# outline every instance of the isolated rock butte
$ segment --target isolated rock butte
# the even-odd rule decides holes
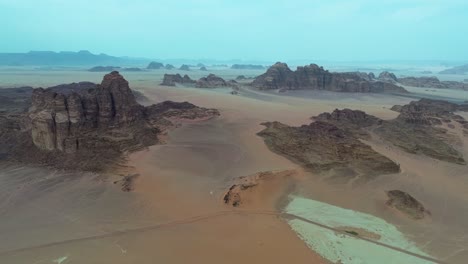
[[[203,88],[209,88],[224,87],[228,86],[227,82],[223,79],[213,74],[209,74],[207,77],[203,77],[199,79],[196,83],[196,87]]]
[[[339,92],[373,92],[377,93],[388,92],[396,92],[403,93],[408,92],[403,88],[387,82],[375,81],[370,75],[361,73],[332,73],[315,64],[311,64],[306,66],[298,67],[296,71],[292,71],[285,63],[278,62],[269,68],[266,73],[259,76],[252,82],[252,86],[261,89],[284,89],[293,90],[300,89],[325,90]]]
[[[430,211],[429,211],[417,200],[412,196],[404,191],[398,190],[393,190],[385,192],[389,198],[386,204],[387,206],[392,207],[398,210],[407,216],[413,219],[418,220],[423,219],[427,215],[431,215]]]
[[[166,64],[165,69],[170,70],[174,69],[176,67],[170,64]]]
[[[59,150],[69,152],[75,152],[78,146],[77,136],[83,128],[90,129],[92,128],[97,129],[112,126],[118,126],[125,123],[130,123],[143,118],[145,108],[137,103],[128,85],[128,82],[117,72],[115,71],[106,75],[101,84],[94,89],[90,89],[84,94],[80,94],[73,92],[67,95],[54,92],[53,90],[35,89],[32,95],[32,105],[29,111],[32,124],[32,136],[34,144],[41,149],[50,150]]]
[[[6,159],[28,164],[38,164],[51,166],[55,168],[88,171],[101,171],[120,163],[123,153],[130,152],[158,143],[158,135],[182,122],[207,120],[220,114],[217,110],[198,107],[187,102],[180,103],[168,101],[146,107],[139,105],[136,101],[132,91],[128,86],[128,82],[117,72],[113,72],[105,76],[101,84],[90,87],[90,83],[77,83],[58,86],[46,89],[39,88],[33,90],[29,112],[7,113],[0,113],[0,159]]]
[[[184,84],[195,84],[196,82],[196,81],[191,79],[188,75],[184,75],[183,77],[179,74],[164,74],[163,81],[161,84],[161,85],[170,86],[174,86],[177,84],[175,83]]]

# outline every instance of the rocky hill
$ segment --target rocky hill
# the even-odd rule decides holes
[[[104,76],[101,84],[82,83],[52,87],[47,89],[38,88],[33,90],[32,94],[31,105],[28,112],[15,115],[2,115],[0,134],[1,134],[0,145],[4,151],[1,157],[22,162],[48,165],[60,168],[99,171],[119,162],[123,153],[136,150],[157,143],[159,134],[169,128],[174,126],[174,122],[181,122],[185,120],[203,120],[219,115],[216,110],[197,107],[189,103],[166,102],[146,107],[138,104],[128,82],[117,71]]]
[[[338,92],[364,92],[381,93],[385,92],[394,93],[406,93],[405,89],[390,83],[375,80],[370,76],[366,74],[352,72],[344,73],[332,73],[315,64],[297,67],[296,71],[292,71],[285,63],[278,62],[269,68],[266,73],[259,76],[252,82],[252,86],[261,89],[280,89],[295,90],[299,89],[324,90]]]

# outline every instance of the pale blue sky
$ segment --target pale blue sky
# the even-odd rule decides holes
[[[284,60],[322,60],[339,61],[364,60],[468,60],[468,0],[281,0],[188,0],[184,1],[172,0],[163,1],[137,0],[0,0],[0,52],[25,52],[31,50],[75,51],[85,49],[95,53],[104,53],[120,56],[124,55],[166,59],[171,58],[204,59]]]

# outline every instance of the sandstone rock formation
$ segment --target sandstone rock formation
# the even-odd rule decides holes
[[[234,207],[239,207],[251,209],[265,209],[263,210],[273,209],[277,202],[290,187],[293,183],[293,177],[298,173],[293,170],[286,170],[284,171],[268,171],[260,172],[247,176],[242,176],[234,179],[229,188],[223,196],[223,200],[224,204]]]
[[[394,83],[397,82],[397,78],[396,75],[390,72],[386,71],[380,73],[378,79],[382,81]]]
[[[202,66],[202,68],[201,66],[199,70],[202,71],[207,71],[207,68],[204,66]]]
[[[398,210],[407,216],[413,219],[418,220],[422,219],[427,216],[431,214],[421,203],[409,194],[403,191],[399,190],[393,190],[385,192],[389,198],[386,204],[388,206],[394,208]]]
[[[163,81],[161,84],[161,85],[170,86],[174,86],[178,83],[179,84],[195,84],[196,82],[196,81],[191,79],[188,75],[184,75],[183,77],[179,74],[164,74]]]
[[[0,140],[0,146],[6,150],[3,157],[22,162],[48,165],[60,168],[99,171],[119,162],[123,152],[133,151],[158,142],[158,134],[167,129],[174,126],[173,122],[182,122],[186,120],[205,120],[220,114],[214,109],[200,108],[188,103],[165,102],[147,107],[138,104],[132,91],[129,87],[128,82],[117,72],[113,72],[104,76],[101,84],[90,87],[92,83],[77,83],[53,87],[49,89],[35,88],[32,93],[31,106],[27,112],[16,115],[1,115]]]
[[[287,64],[279,62],[269,68],[266,73],[259,76],[252,82],[252,86],[261,89],[284,89],[293,90],[300,89],[325,90],[339,92],[373,92],[377,93],[388,92],[404,93],[407,91],[403,88],[387,82],[377,81],[373,80],[368,74],[358,73],[332,73],[315,64],[311,64],[303,67],[297,67],[297,71],[292,71]]]
[[[164,68],[164,64],[163,64],[159,62],[152,61],[152,63],[151,61],[147,67],[147,69],[160,69]]]
[[[199,79],[196,83],[196,87],[203,88],[209,88],[224,87],[228,86],[227,82],[223,79],[213,74],[209,74],[207,77],[203,77]]]
[[[422,99],[403,106],[394,106],[392,109],[401,113],[398,117],[392,120],[382,120],[358,110],[345,109],[341,110],[336,109],[331,113],[323,113],[313,119],[329,123],[349,132],[360,138],[369,139],[371,134],[375,134],[390,143],[402,149],[407,152],[415,154],[422,154],[438,160],[459,164],[466,164],[462,154],[453,147],[450,143],[453,139],[445,131],[437,126],[447,122],[456,122],[468,127],[467,122],[460,116],[453,113],[455,111],[468,111],[468,105],[460,105],[438,100]]]
[[[369,179],[382,174],[398,173],[400,170],[399,165],[386,157],[376,152],[370,147],[362,142],[350,132],[342,129],[330,123],[321,121],[317,121],[308,125],[304,125],[300,127],[291,127],[278,122],[274,122],[262,123],[267,128],[257,134],[263,138],[266,144],[272,151],[285,156],[295,162],[316,173],[327,175],[335,179],[341,179],[350,180],[356,178],[364,179]]]
[[[170,70],[174,69],[176,67],[170,64],[166,64],[165,69]]]
[[[405,77],[403,78],[398,78],[398,82],[401,84],[408,86],[426,88],[452,89],[455,89],[468,90],[468,84],[462,83],[463,82],[451,81],[441,81],[436,77]]]

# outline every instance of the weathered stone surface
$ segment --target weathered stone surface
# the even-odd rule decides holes
[[[177,83],[182,84],[195,84],[196,82],[196,81],[191,79],[188,75],[184,75],[183,77],[179,74],[164,74],[163,81],[161,84],[161,85],[170,86],[175,86]]]
[[[262,89],[286,89],[291,90],[300,89],[325,90],[339,92],[373,92],[377,93],[388,92],[397,92],[404,93],[407,91],[401,87],[386,82],[374,81],[369,74],[352,72],[344,73],[332,73],[315,64],[311,64],[306,66],[297,67],[297,71],[293,71],[284,63],[279,62],[269,68],[266,73],[259,76],[252,82],[252,86]]]
[[[386,192],[389,199],[386,203],[387,206],[394,208],[398,210],[410,218],[415,220],[419,220],[425,218],[426,216],[431,214],[421,203],[412,196],[404,191],[398,190],[391,190]]]
[[[368,139],[373,132],[386,141],[402,149],[407,152],[415,154],[422,154],[440,160],[458,164],[466,164],[462,154],[453,147],[450,143],[452,138],[448,135],[445,130],[437,127],[437,125],[442,124],[443,120],[450,122],[464,123],[464,119],[460,116],[453,114],[453,111],[466,111],[468,105],[459,105],[444,101],[426,99],[422,99],[403,106],[395,106],[391,109],[397,110],[401,113],[398,117],[392,120],[382,120],[358,110],[343,109],[321,114],[314,119],[317,120],[330,123],[361,138]]]
[[[426,88],[452,89],[468,90],[468,84],[462,83],[464,82],[450,81],[441,81],[436,77],[406,77],[402,78],[398,78],[398,82],[401,84],[408,86]]]
[[[204,66],[202,66],[202,68],[201,66],[199,70],[202,71],[207,71],[207,68]]]
[[[267,128],[257,134],[263,137],[267,146],[273,151],[287,157],[314,172],[327,175],[335,178],[337,177],[349,180],[356,177],[364,179],[372,178],[379,175],[384,174],[398,173],[400,169],[396,163],[384,156],[376,152],[372,148],[358,140],[352,133],[339,128],[328,122],[317,121],[308,125],[304,125],[300,127],[291,127],[278,122],[274,122],[262,123]]]

